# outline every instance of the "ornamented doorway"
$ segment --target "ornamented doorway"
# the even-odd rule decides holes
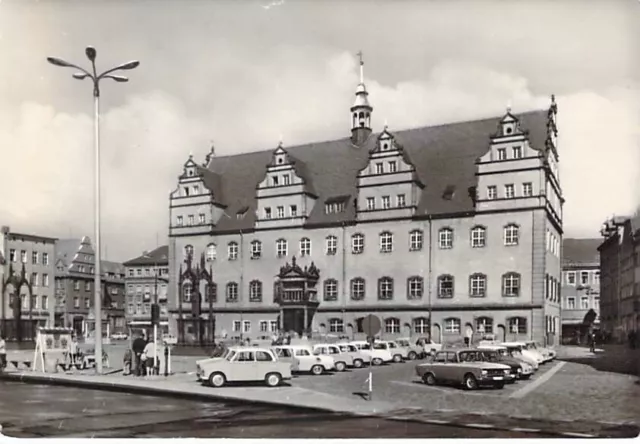
[[[285,333],[294,332],[301,337],[304,333],[310,337],[313,318],[319,305],[316,286],[319,279],[319,270],[313,262],[307,267],[301,268],[296,262],[294,255],[290,264],[286,263],[280,270],[276,278],[274,297],[276,303],[280,306],[279,327],[280,331]]]

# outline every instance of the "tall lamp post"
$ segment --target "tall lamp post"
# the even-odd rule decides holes
[[[159,299],[158,294],[158,281],[169,282],[166,279],[159,276],[160,271],[157,258],[153,258],[148,253],[143,256],[154,261],[154,300],[151,309],[151,321],[153,329],[154,357],[154,368],[158,370],[159,364],[159,360],[157,351],[158,335],[158,327],[160,315]]]
[[[73,68],[79,71],[73,74],[74,78],[80,80],[87,78],[91,79],[93,83],[94,111],[94,130],[95,164],[95,240],[96,249],[95,254],[94,297],[95,325],[95,353],[96,373],[101,374],[103,369],[102,350],[102,315],[101,284],[101,271],[100,262],[101,254],[100,231],[100,127],[100,114],[99,101],[100,93],[99,84],[102,79],[108,78],[118,82],[128,82],[128,77],[111,74],[117,71],[134,69],[139,65],[139,61],[131,61],[117,66],[98,74],[96,70],[95,62],[97,54],[96,49],[90,46],[85,49],[85,53],[91,64],[91,72],[76,65],[57,58],[48,57],[47,61],[56,66]]]

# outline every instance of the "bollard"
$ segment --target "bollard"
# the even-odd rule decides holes
[[[168,371],[169,361],[169,350],[168,346],[165,346],[164,351],[164,362],[165,360],[164,376],[167,377],[168,375],[169,369]]]

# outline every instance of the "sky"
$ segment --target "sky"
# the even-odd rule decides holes
[[[142,64],[128,73],[130,83],[103,82],[101,106],[102,239],[105,259],[124,261],[167,241],[169,196],[190,153],[201,162],[213,143],[218,155],[276,148],[281,135],[285,146],[349,136],[349,111],[358,79],[357,52],[363,50],[374,131],[380,131],[386,119],[390,130],[502,115],[510,104],[514,113],[548,107],[551,93],[557,96],[561,180],[566,201],[564,209],[565,237],[598,237],[601,223],[612,215],[630,214],[640,206],[640,34],[637,24],[640,1],[521,0],[419,1],[329,0],[322,1],[266,0],[218,1],[192,0],[49,0],[0,0],[0,136],[2,191],[0,222],[18,232],[65,238],[93,235],[94,160],[91,84],[71,78],[72,71],[47,64],[46,57],[55,56],[87,67],[84,47],[95,45],[99,70],[137,58]]]

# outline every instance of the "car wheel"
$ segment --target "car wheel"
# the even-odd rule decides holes
[[[270,387],[276,387],[280,385],[282,381],[282,376],[278,373],[270,373],[266,375],[265,380],[266,385]]]
[[[226,379],[225,375],[219,372],[215,372],[217,373],[212,373],[209,377],[209,384],[213,387],[221,387],[225,385],[226,381]]]
[[[358,359],[354,360],[354,366],[355,368],[359,368],[363,367],[363,361],[361,359]]]
[[[373,365],[377,366],[382,365],[383,362],[381,358],[373,358],[372,363]]]
[[[342,362],[337,362],[336,364],[335,362],[335,367],[338,372],[341,372],[346,370],[346,363]]]
[[[422,379],[425,384],[432,386],[436,384],[436,379],[434,374],[432,373],[428,373],[424,375],[423,375]]]
[[[466,389],[470,390],[474,390],[478,388],[478,384],[476,378],[471,374],[466,374],[464,377],[464,385]]]
[[[312,374],[317,376],[322,374],[324,370],[323,366],[319,365],[315,365],[311,367],[311,372]]]
[[[402,356],[398,354],[393,356],[393,361],[397,363],[402,362]]]
[[[505,385],[505,383],[503,382],[499,382],[495,383],[494,387],[497,389],[503,389]]]
[[[416,352],[411,351],[408,355],[408,359],[411,360],[416,360],[417,358],[418,357]]]

